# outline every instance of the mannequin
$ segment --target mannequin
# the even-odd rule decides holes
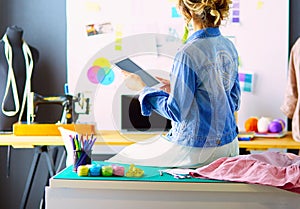
[[[11,26],[7,28],[6,32],[1,40],[0,45],[0,104],[2,108],[0,111],[0,131],[12,131],[12,125],[18,121],[22,104],[23,98],[26,79],[26,76],[28,76],[28,68],[26,66],[25,55],[27,58],[31,64],[32,73],[36,62],[38,61],[39,55],[38,51],[34,48],[30,46],[27,50],[26,54],[23,48],[25,44],[23,38],[23,31],[21,27],[15,26]],[[6,51],[7,47],[11,48],[11,55],[7,56]],[[22,113],[22,118],[26,118],[26,106],[23,115]],[[9,68],[9,61],[8,57],[10,57],[11,63],[11,68]],[[13,75],[9,73],[9,69],[13,69]],[[15,83],[17,88],[13,88]]]

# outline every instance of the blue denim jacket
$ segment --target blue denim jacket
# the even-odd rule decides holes
[[[239,109],[240,101],[240,89],[238,77],[238,54],[235,47],[231,41],[221,35],[219,28],[208,28],[194,32],[179,50],[174,59],[170,78],[171,90],[170,94],[148,87],[144,88],[139,97],[141,105],[142,114],[146,116],[150,115],[153,110],[172,121],[172,128],[167,135],[167,140],[181,145],[195,147],[215,147],[224,145],[230,143],[237,136],[238,130],[234,116],[234,112]]]

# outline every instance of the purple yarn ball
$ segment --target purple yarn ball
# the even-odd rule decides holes
[[[283,126],[281,122],[279,121],[275,121],[275,120],[273,121],[269,124],[268,129],[270,133],[279,133],[283,130]]]
[[[274,119],[274,121],[276,121],[280,122],[283,127],[282,129],[286,128],[285,127],[285,121],[282,119]]]

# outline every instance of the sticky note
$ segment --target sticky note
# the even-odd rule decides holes
[[[172,13],[171,11],[172,15],[172,18],[178,18],[182,16],[178,13],[178,11],[176,7],[172,7],[171,9]]]

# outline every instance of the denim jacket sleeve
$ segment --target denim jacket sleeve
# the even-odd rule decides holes
[[[241,93],[239,79],[238,75],[237,74],[234,85],[230,93],[231,96],[235,105],[235,111],[238,111],[240,107],[240,99]]]
[[[190,62],[187,56],[182,53],[178,53],[175,58],[173,64],[172,71],[170,79],[171,89],[171,93],[169,94],[163,91],[159,91],[153,88],[145,87],[139,97],[141,105],[142,114],[146,116],[150,115],[153,110],[157,112],[161,115],[167,118],[176,122],[180,122],[187,115],[194,97],[195,85],[195,74],[188,67]]]
[[[145,87],[141,93],[139,97],[139,99],[141,107],[141,111],[142,115],[147,116],[151,115],[152,111],[155,111],[159,114],[170,120],[177,121],[180,117],[180,112],[178,106],[175,101],[171,99],[171,96],[167,93],[163,91],[148,87]]]

